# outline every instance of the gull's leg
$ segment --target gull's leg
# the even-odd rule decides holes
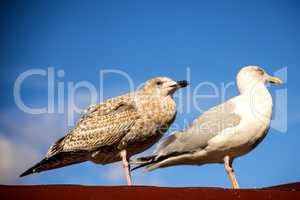
[[[232,159],[231,161],[229,156],[225,156],[224,159],[225,168],[228,175],[232,184],[233,189],[237,189],[239,188],[237,180],[234,174],[234,171],[232,167]]]
[[[124,171],[127,182],[127,183],[130,187],[132,184],[130,169],[130,165],[129,165],[127,157],[127,153],[126,150],[122,150],[120,153],[122,160]]]

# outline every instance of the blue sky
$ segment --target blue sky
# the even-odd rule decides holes
[[[267,137],[254,151],[236,160],[234,164],[237,177],[242,187],[257,187],[299,181],[300,177],[298,149],[300,138],[297,125],[300,121],[299,94],[298,84],[300,41],[299,11],[300,5],[298,1],[233,1],[116,1],[10,1],[0,7],[1,34],[0,39],[0,89],[2,93],[0,100],[0,182],[4,184],[59,184],[120,185],[125,184],[120,163],[104,166],[85,163],[26,177],[21,179],[17,178],[18,174],[42,158],[51,144],[73,127],[67,125],[67,110],[63,113],[57,113],[57,98],[55,102],[55,113],[34,115],[24,113],[17,106],[14,100],[13,91],[15,81],[22,72],[31,69],[40,69],[47,70],[49,66],[65,72],[65,77],[56,79],[54,88],[57,93],[57,82],[63,82],[66,91],[69,82],[88,81],[99,88],[99,70],[116,69],[126,72],[136,85],[156,76],[162,75],[177,79],[186,79],[188,67],[191,73],[191,91],[199,83],[209,81],[221,88],[221,84],[233,81],[238,70],[244,65],[259,65],[271,74],[287,66],[288,76],[286,85],[269,87],[274,95],[276,89],[288,89],[288,128],[285,134],[272,128]],[[133,172],[133,178],[136,183],[165,186],[205,186],[230,187],[223,165],[216,164],[199,167],[193,166],[182,166],[163,169],[149,173]],[[25,81],[22,90],[22,97],[27,106],[38,107],[47,105],[47,81],[45,77],[32,76]],[[128,92],[128,86],[122,77],[112,74],[105,77],[104,96],[106,98]],[[175,123],[182,129],[184,120],[191,121],[201,114],[194,109],[189,112],[183,109],[179,112]],[[76,103],[83,108],[89,105],[90,99],[87,91],[79,90],[76,96]],[[196,101],[205,109],[220,102],[219,98]],[[226,99],[238,94],[235,85],[226,94]],[[211,92],[203,87],[203,93]],[[152,148],[144,154],[152,153]],[[190,95],[186,89],[183,94]],[[65,100],[69,97],[66,92]]]

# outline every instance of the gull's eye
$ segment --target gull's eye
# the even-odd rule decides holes
[[[264,75],[265,72],[261,69],[260,68],[256,68],[256,70],[260,75]]]
[[[161,81],[157,81],[156,84],[157,85],[159,86],[163,84],[163,82]]]

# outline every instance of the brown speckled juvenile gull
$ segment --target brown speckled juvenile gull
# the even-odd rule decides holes
[[[40,172],[86,161],[91,161],[98,164],[107,164],[122,160],[128,185],[132,184],[128,159],[133,155],[142,152],[151,146],[159,140],[164,132],[166,132],[176,117],[176,104],[172,97],[173,93],[178,89],[187,86],[187,81],[174,81],[166,77],[158,77],[151,80],[147,81],[142,89],[135,92],[113,98],[92,106],[87,109],[75,127],[65,136],[51,146],[45,158],[37,164],[20,175],[23,176],[33,173]]]
[[[160,143],[154,155],[141,158],[131,163],[140,163],[141,165],[135,168],[147,166],[146,170],[150,171],[159,168],[177,165],[201,165],[211,163],[224,163],[227,172],[234,188],[238,188],[238,184],[233,172],[232,165],[234,158],[241,156],[249,152],[259,144],[268,132],[271,118],[272,108],[272,98],[265,85],[269,82],[278,84],[283,82],[280,79],[270,76],[261,68],[254,66],[249,66],[241,69],[237,76],[237,84],[241,94],[233,98],[222,104],[212,108],[205,112],[197,119],[193,123],[190,127],[185,130],[177,132],[169,136]]]

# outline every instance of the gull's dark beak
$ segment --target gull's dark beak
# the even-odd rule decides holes
[[[177,87],[179,88],[183,88],[189,85],[188,81],[184,80],[179,80],[181,81],[177,81]]]

